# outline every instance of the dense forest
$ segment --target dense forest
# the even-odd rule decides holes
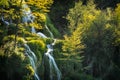
[[[0,80],[120,80],[120,0],[0,0]]]

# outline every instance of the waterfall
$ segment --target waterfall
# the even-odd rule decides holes
[[[3,16],[2,15],[2,20],[6,25],[10,25],[10,23],[9,22],[4,20]]]
[[[26,44],[24,44],[24,45],[26,49],[25,53],[28,57],[30,61],[30,63],[35,72],[34,75],[37,80],[40,80],[36,72],[36,68],[35,63],[37,61],[36,54],[35,56],[34,52],[31,51],[30,47]]]
[[[23,15],[23,20],[21,20],[25,23],[30,22],[34,20],[34,17],[30,9],[27,4],[26,4],[24,0],[23,0],[22,4],[23,3],[22,7],[23,9],[22,8],[23,13],[24,17]]]
[[[46,24],[45,27],[48,31],[49,32],[52,39],[54,38],[53,34],[49,29]]]
[[[61,80],[61,73],[57,66],[57,65],[52,55],[51,55],[53,51],[53,45],[55,44],[56,38],[52,44],[48,44],[47,47],[48,49],[46,53],[44,54],[48,57],[49,57],[50,70],[50,76],[51,80],[53,80],[53,75],[52,77],[53,72],[52,74],[53,71],[52,70],[53,66],[57,74],[57,80]]]
[[[34,51],[33,53],[27,44],[25,44],[23,45],[27,48],[27,52],[31,53],[28,55],[33,56],[34,61],[36,62],[37,60],[37,58],[35,54],[34,55]]]
[[[47,26],[46,24],[45,26],[46,28],[50,34],[52,39],[54,39],[54,42],[50,44],[47,44],[47,52],[45,53],[45,57],[46,55],[49,59],[50,71],[50,79],[53,80],[53,74],[52,76],[53,73],[52,68],[54,68],[57,74],[57,80],[61,80],[61,73],[59,69],[58,68],[53,56],[52,57],[53,49],[54,44],[55,46],[56,38],[55,40],[52,33]],[[43,34],[44,33],[39,32],[37,33],[40,37],[44,38],[46,38],[48,37]]]
[[[24,13],[23,21],[24,23],[28,23],[29,22],[33,23],[34,17],[32,14],[31,10],[29,9],[28,4],[27,6],[24,0],[23,1],[23,6],[22,4],[23,10],[23,15]],[[32,33],[36,33],[36,31],[32,26],[31,31]],[[27,9],[29,10],[26,10]]]
[[[34,73],[35,79],[40,80],[40,79],[36,72],[37,70],[36,71],[36,67],[35,63],[37,62],[37,58],[34,52],[32,52],[32,51],[28,45],[26,44],[24,44],[24,45],[26,49],[26,54],[28,57],[30,61],[30,63],[33,69],[34,69]],[[24,14],[23,19],[24,24],[25,23],[32,22],[33,24],[34,16],[32,14],[30,9],[29,9],[28,5],[26,5],[24,0],[23,1],[23,6],[22,4],[23,10],[23,16]],[[35,29],[32,27],[32,31],[31,29],[32,33],[36,33]],[[28,9],[26,12],[26,7]]]
[[[52,39],[54,39],[54,42],[50,44],[47,44],[47,48],[48,48],[47,52],[44,54],[49,57],[50,71],[51,74],[50,75],[51,80],[53,80],[52,75],[52,68],[53,66],[57,74],[57,80],[61,80],[61,73],[59,69],[58,68],[53,56],[52,57],[53,49],[54,44],[55,46],[56,38],[55,40],[53,34],[47,26],[46,24],[45,26],[46,28],[50,34]]]
[[[32,33],[36,33],[36,31],[34,27],[32,27],[31,30]]]
[[[58,68],[53,56],[52,57],[53,49],[54,44],[55,46],[56,38],[55,40],[53,34],[47,26],[46,24],[45,27],[48,31],[49,32],[52,39],[54,39],[54,42],[50,44],[47,44],[47,53],[46,51],[45,56],[49,58],[50,70],[50,79],[53,80],[53,76],[52,73],[53,75],[52,71],[53,73],[52,68],[56,69],[55,70],[57,75],[57,80],[61,80],[61,73],[59,69]],[[35,63],[37,60],[36,55],[35,55],[33,51],[32,53],[32,51],[27,44],[24,44],[24,45],[26,49],[26,53],[29,58],[31,64],[35,72],[35,74],[34,75],[37,80],[40,80],[36,72],[36,68]],[[29,8],[27,4],[26,6],[25,1],[22,2],[25,4],[22,5],[23,7],[23,11],[24,17],[23,18],[23,22],[28,23],[29,22],[33,23],[34,17],[32,14],[31,10]],[[36,34],[40,37],[44,38],[48,38],[46,35],[40,32],[36,32],[35,28],[33,26],[31,29],[31,32]],[[28,9],[26,12],[26,7]]]
[[[47,38],[47,36],[40,32],[36,33],[41,37],[43,38]]]

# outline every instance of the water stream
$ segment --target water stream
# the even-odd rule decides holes
[[[35,79],[40,80],[40,79],[36,72],[36,67],[35,63],[37,60],[37,58],[35,54],[34,55],[34,51],[33,53],[32,51],[28,45],[26,44],[24,44],[24,45],[26,49],[25,53],[28,57],[30,61],[30,63],[35,72],[34,74],[35,78]]]
[[[35,54],[30,48],[27,44],[24,44],[25,48],[26,48],[26,52],[25,53],[28,57],[30,61],[30,63],[33,69],[34,69],[34,73],[35,79],[40,80],[39,76],[38,76],[35,63],[37,62],[37,58]],[[24,0],[23,1],[23,6],[22,4],[23,9],[23,13],[24,17],[23,15],[23,20],[22,20],[24,23],[33,22],[34,18],[34,17],[31,12],[31,11],[28,6],[29,5],[26,5]],[[32,32],[35,33],[37,32],[35,30],[32,26]],[[25,10],[28,9],[27,11]]]
[[[7,26],[11,24],[9,22],[4,20],[3,15],[1,19]]]
[[[54,69],[57,75],[57,80],[61,80],[61,73],[59,69],[58,68],[53,56],[53,46],[55,45],[56,39],[55,40],[53,34],[47,26],[46,24],[45,27],[48,31],[50,35],[51,36],[49,37],[55,41],[49,44],[47,44],[47,51],[44,55],[49,58],[49,59],[50,75],[49,73],[50,77],[50,80],[53,80],[53,73],[54,75],[53,70]],[[40,80],[40,79],[37,73],[37,68],[36,70],[37,66],[36,68],[37,58],[35,54],[25,42],[24,46],[26,50],[25,51],[25,55],[29,58],[30,62],[31,65],[34,71],[34,74],[35,80]],[[24,0],[22,0],[22,9],[23,15],[22,22],[25,23],[30,24],[28,23],[33,23],[34,19],[34,17],[30,9],[27,4],[26,4]],[[36,32],[36,31],[34,27],[35,26],[32,26],[31,30],[31,34],[32,33],[39,35],[37,36],[43,38],[48,38],[46,35],[41,32]],[[10,22],[6,21],[4,18],[4,16],[2,16],[1,19],[4,24],[8,26],[9,24],[10,26]]]
[[[52,57],[53,51],[53,46],[55,45],[56,39],[55,40],[53,34],[47,26],[46,24],[45,27],[48,31],[49,32],[51,37],[49,38],[51,38],[55,41],[53,43],[49,44],[47,44],[47,53],[46,51],[45,56],[49,58],[50,72],[50,79],[53,80],[53,72],[52,69],[53,71],[53,67],[57,75],[57,80],[61,80],[61,73],[59,69],[58,68],[53,56]],[[34,53],[27,44],[24,44],[24,45],[26,49],[26,53],[30,60],[30,62],[35,72],[35,74],[34,75],[37,80],[40,80],[39,77],[36,72],[36,68],[35,63],[37,60],[36,55]],[[28,23],[29,22],[33,23],[34,17],[31,12],[31,11],[28,6],[28,4],[27,6],[23,0],[24,5],[23,3],[23,11],[24,17],[23,18],[23,22]],[[36,32],[35,27],[34,29],[34,25],[31,29],[31,33],[37,34],[38,36],[44,38],[48,38],[46,35],[40,32]],[[28,9],[26,12],[26,7]]]
[[[57,74],[57,80],[61,80],[61,73],[59,69],[58,68],[53,56],[52,57],[53,49],[53,45],[55,44],[56,40],[56,38],[52,44],[47,44],[47,48],[48,48],[47,52],[44,54],[48,57],[49,57],[50,71],[50,76],[51,80],[53,80],[53,74],[52,76],[53,73],[52,68],[54,68]]]

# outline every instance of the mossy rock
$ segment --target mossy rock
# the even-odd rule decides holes
[[[46,46],[43,40],[30,40],[32,41],[28,41],[28,44],[33,52],[35,53],[38,59],[39,61],[40,59],[40,63],[41,62],[43,54],[44,54],[46,47]]]

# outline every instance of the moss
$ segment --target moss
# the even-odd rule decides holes
[[[45,40],[45,44],[51,44],[53,41],[53,39],[49,38],[45,39],[43,40]]]
[[[8,35],[10,36],[6,36],[3,38],[3,42],[10,42],[15,40],[15,35]],[[19,43],[25,43],[25,41],[23,37],[19,37],[18,35],[17,40]]]
[[[28,41],[28,44],[33,52],[35,53],[39,61],[40,60],[41,62],[43,54],[45,51],[46,46],[44,42],[41,40],[30,40],[32,41]]]
[[[32,34],[32,33],[27,31],[23,31],[24,37],[35,37],[36,35],[37,34]]]
[[[41,13],[37,12],[32,14],[38,18],[38,22],[39,21],[43,23],[46,21],[46,17],[44,13]]]

